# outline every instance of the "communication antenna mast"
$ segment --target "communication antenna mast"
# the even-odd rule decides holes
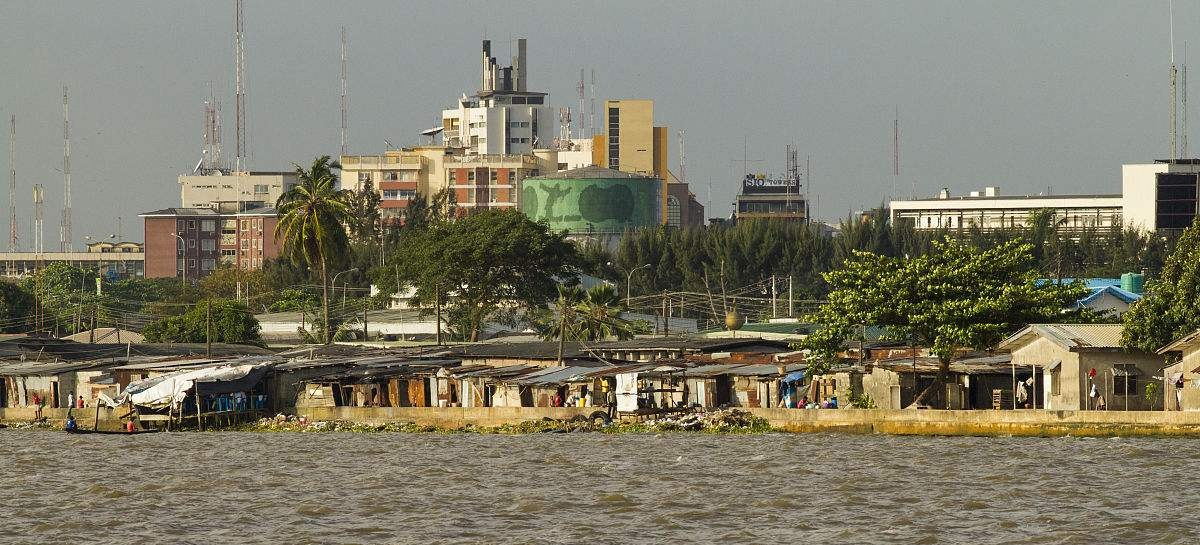
[[[1170,154],[1169,159],[1174,160],[1178,158],[1177,135],[1177,109],[1178,105],[1177,88],[1177,78],[1178,72],[1175,64],[1174,45],[1173,1],[1169,2],[1170,13],[1169,17],[1170,25],[1170,65],[1169,69],[1170,79],[1170,98],[1171,102],[1170,113]]]
[[[1188,135],[1189,131],[1188,126],[1188,101],[1187,78],[1187,63],[1186,59],[1187,49],[1187,41],[1185,41],[1183,52],[1183,61],[1181,79],[1181,107],[1182,111],[1180,144],[1180,157],[1185,158],[1189,158],[1189,152]]]
[[[244,45],[244,25],[243,0],[235,0],[235,108],[236,124],[235,133],[236,147],[235,172],[243,172],[246,168],[246,123]]]
[[[42,184],[34,184],[33,189],[34,221],[33,222],[33,248],[36,253],[40,254],[44,252],[44,190]]]
[[[10,179],[8,195],[9,202],[10,222],[10,229],[9,252],[16,252],[18,248],[19,235],[18,234],[18,220],[16,204],[16,194],[17,180],[15,166],[15,114],[10,116],[10,151],[9,155],[10,167]]]
[[[71,184],[70,159],[70,141],[68,107],[68,88],[64,84],[63,91],[63,120],[64,142],[63,172],[64,176],[64,190],[62,216],[60,227],[60,251],[66,252],[71,250],[72,242],[72,223]]]
[[[210,82],[209,87],[209,97],[204,104],[205,115],[204,130],[204,147],[201,165],[205,173],[221,169],[221,132],[220,119],[221,105],[215,96]]]
[[[595,70],[591,69],[591,97],[590,104],[589,125],[591,132],[590,136],[594,136],[596,132],[595,109],[596,111],[596,85]]]
[[[893,128],[893,182],[891,195],[893,199],[897,198],[898,184],[898,179],[900,172],[899,154],[900,144],[900,134],[898,112],[898,106],[896,106]]]
[[[340,97],[341,101],[340,105],[341,109],[341,156],[347,155],[347,112],[348,108],[347,87],[347,56],[346,33],[344,25],[341,29],[341,58],[340,77],[341,93]]]
[[[592,137],[591,127],[586,125],[586,120],[583,115],[585,108],[585,90],[584,69],[581,68],[577,89],[578,93],[579,107],[578,111],[580,118],[580,132],[581,137],[588,138]]]

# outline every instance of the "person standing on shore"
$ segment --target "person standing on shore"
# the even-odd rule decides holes
[[[617,404],[617,400],[616,396],[615,389],[609,388],[606,395],[607,400],[608,414],[610,420],[615,419],[616,415]]]
[[[35,408],[35,421],[40,421],[42,418],[42,406],[43,402],[41,396],[35,392],[32,396],[32,404]]]

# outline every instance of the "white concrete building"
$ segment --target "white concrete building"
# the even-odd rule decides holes
[[[551,147],[557,130],[557,110],[546,105],[547,93],[527,91],[526,40],[522,38],[517,41],[517,54],[511,67],[500,67],[491,53],[491,41],[482,41],[482,61],[481,90],[473,96],[459,98],[457,108],[442,110],[442,136],[446,147],[465,148],[467,154],[492,155],[518,155]]]
[[[1126,225],[1147,231],[1182,229],[1191,225],[1198,212],[1197,200],[1200,183],[1200,159],[1181,159],[1172,161],[1160,160],[1147,164],[1128,164],[1122,166],[1123,213]]]
[[[179,176],[178,180],[181,190],[181,208],[210,208],[215,210],[230,211],[274,206],[280,196],[298,182],[296,172],[234,172],[218,170],[213,170],[206,173],[200,174]]]
[[[923,199],[891,201],[889,206],[892,222],[909,221],[916,229],[963,228],[991,229],[1025,227],[1031,212],[1042,209],[1053,209],[1065,228],[1080,228],[1092,226],[1105,227],[1122,224],[1123,195],[1056,195],[1012,196],[1001,195],[998,187],[988,187],[981,191],[975,191],[963,196],[951,196],[949,189],[944,189],[935,197]]]

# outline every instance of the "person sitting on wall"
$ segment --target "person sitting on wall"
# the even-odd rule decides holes
[[[73,431],[77,429],[77,423],[73,415],[69,410],[65,423],[64,429],[68,431]]]

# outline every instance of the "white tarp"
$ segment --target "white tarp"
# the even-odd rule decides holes
[[[637,377],[638,373],[621,373],[615,375],[616,381],[617,410],[621,412],[632,412],[638,410],[638,403],[637,388],[638,384]]]
[[[265,365],[260,363],[232,366],[226,365],[187,370],[142,380],[129,386],[121,401],[131,401],[135,405],[157,407],[178,404],[186,397],[186,392],[191,389],[196,382],[216,382],[237,380],[243,378],[256,368]]]

